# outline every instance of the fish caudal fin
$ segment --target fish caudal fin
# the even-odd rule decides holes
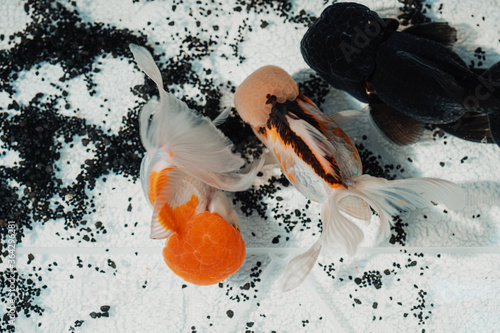
[[[322,238],[319,238],[309,250],[302,254],[297,256],[290,261],[287,265],[284,273],[280,280],[281,287],[282,291],[286,292],[291,290],[295,288],[303,282],[306,278],[312,269],[318,257],[321,250]]]
[[[289,262],[281,279],[281,287],[284,292],[294,289],[304,281],[312,269],[316,262],[323,245],[328,245],[335,242],[340,244],[347,249],[349,253],[353,254],[357,245],[363,240],[363,233],[361,229],[341,213],[341,210],[348,212],[359,204],[360,206],[359,213],[357,217],[364,218],[371,218],[371,212],[367,204],[356,198],[350,199],[347,195],[342,195],[348,191],[336,191],[335,193],[340,195],[334,195],[326,198],[322,205],[322,209],[323,231],[319,239],[304,253],[295,257]]]
[[[500,146],[500,116],[492,115],[491,114],[488,118],[490,131],[491,135],[492,138],[495,143]]]
[[[158,67],[157,67],[151,54],[145,47],[142,47],[135,44],[129,44],[129,47],[132,53],[137,64],[141,69],[145,73],[156,83],[159,89],[163,89],[163,83],[162,79],[161,74]]]
[[[348,191],[339,190],[325,199],[322,205],[322,210],[321,215],[323,223],[323,229],[322,234],[324,246],[333,246],[337,245],[347,250],[348,254],[354,255],[358,246],[362,241],[364,237],[362,230],[352,221],[347,218],[344,214],[348,213],[352,210],[359,212],[361,217],[367,218],[366,223],[371,219],[371,210],[368,216],[369,207],[361,200],[353,200],[349,199]]]
[[[400,210],[410,210],[426,206],[432,201],[441,203],[451,209],[461,209],[465,203],[465,195],[461,187],[449,181],[433,178],[419,178],[391,181],[366,175],[352,178],[355,184],[351,187],[346,189],[338,188],[323,201],[321,216],[323,223],[323,231],[318,241],[307,251],[291,260],[287,266],[282,279],[283,290],[288,291],[298,286],[307,276],[312,269],[322,247],[342,246],[351,255],[355,254],[364,237],[363,231],[355,222],[348,217],[360,219],[366,223],[370,222],[372,216],[370,206],[380,217],[380,231],[384,236],[389,230],[391,216],[397,215]]]
[[[250,187],[257,173],[264,161],[256,161],[246,174],[240,174],[239,170],[245,163],[244,159],[232,152],[233,144],[216,126],[224,122],[231,110],[226,109],[213,121],[191,109],[183,102],[164,90],[160,72],[148,50],[143,47],[131,44],[131,50],[139,67],[157,84],[160,94],[159,102],[153,99],[146,104],[141,112],[140,119],[140,131],[141,139],[147,151],[160,149],[169,164],[176,166],[195,178],[219,189],[230,191],[240,191]]]
[[[157,147],[159,142],[159,139],[157,135],[155,135],[158,131],[158,122],[151,122],[150,124],[150,119],[154,112],[159,102],[155,99],[151,99],[144,105],[140,113],[139,118],[139,128],[141,141],[146,151],[150,151]]]
[[[353,178],[354,185],[348,189],[334,193],[328,203],[328,207],[324,208],[324,213],[322,217],[327,237],[325,239],[328,245],[340,244],[347,249],[349,253],[355,253],[363,237],[361,231],[357,226],[338,211],[338,203],[352,196],[362,199],[358,204],[360,210],[365,210],[364,214],[352,217],[366,218],[366,202],[380,217],[380,231],[382,235],[387,235],[391,221],[391,217],[396,215],[401,211],[407,211],[428,206],[431,201],[443,204],[451,209],[461,209],[465,203],[465,194],[461,187],[454,183],[445,180],[434,178],[416,178],[390,181],[366,175]],[[351,210],[355,209],[356,203],[350,205]],[[350,212],[344,209],[345,213]]]
[[[500,146],[500,62],[497,62],[481,75],[481,83],[486,89],[488,94],[486,94],[487,98],[483,101],[481,101],[482,104],[489,103],[485,108],[489,109],[488,112],[488,117],[489,127],[493,141]]]

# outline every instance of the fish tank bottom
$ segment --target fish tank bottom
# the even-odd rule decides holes
[[[456,182],[468,195],[463,210],[450,210],[439,204],[399,214],[392,219],[393,226],[387,235],[380,236],[378,215],[362,228],[366,237],[354,257],[339,248],[323,249],[307,280],[291,292],[282,293],[280,279],[289,260],[307,250],[321,235],[320,205],[305,198],[283,177],[278,165],[266,164],[249,191],[227,194],[241,220],[241,232],[246,244],[246,257],[240,270],[222,282],[209,286],[194,286],[171,272],[161,257],[164,241],[149,239],[152,210],[141,189],[139,170],[144,151],[139,136],[138,114],[147,99],[159,95],[154,85],[136,66],[127,45],[133,43],[150,48],[159,67],[167,90],[197,111],[213,119],[226,107],[234,107],[234,89],[254,70],[270,63],[284,68],[299,85],[299,89],[328,115],[347,110],[363,110],[365,105],[344,92],[331,87],[306,65],[300,53],[300,41],[310,24],[331,2],[237,2],[85,1],[6,1],[0,3],[5,19],[0,22],[0,171],[2,248],[0,274],[3,315],[0,319],[1,332],[344,332],[427,331],[479,332],[500,330],[500,174],[497,169],[500,148],[493,144],[467,142],[430,125],[416,144],[396,146],[381,134],[367,114],[358,116],[343,127],[359,151],[365,173],[389,179],[435,177]],[[494,3],[479,5],[473,1],[366,1],[361,2],[383,17],[397,18],[401,24],[444,20],[457,29],[457,41],[453,49],[470,66],[487,68],[500,60],[499,17]],[[263,147],[234,111],[219,128],[235,145],[236,151],[251,160],[260,156]]]

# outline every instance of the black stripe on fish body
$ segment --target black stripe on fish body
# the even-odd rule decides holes
[[[344,186],[344,182],[341,180],[339,167],[333,156],[323,156],[331,166],[333,173],[327,172],[311,149],[302,138],[298,136],[295,132],[290,129],[290,125],[286,116],[295,119],[303,120],[310,124],[321,132],[320,125],[316,118],[306,113],[298,104],[296,100],[292,101],[287,101],[283,103],[272,102],[273,106],[270,116],[265,127],[259,127],[258,132],[266,136],[268,130],[274,129],[280,138],[284,145],[291,147],[297,156],[310,166],[314,171],[320,177],[333,187]]]

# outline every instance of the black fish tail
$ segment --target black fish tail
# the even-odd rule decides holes
[[[500,146],[500,62],[498,62],[476,77],[475,84],[470,88],[469,92],[464,101],[465,107],[470,111],[478,111],[487,115],[488,118],[489,128],[492,140]]]
[[[485,79],[488,86],[485,86],[490,89],[489,91],[494,97],[492,100],[493,105],[489,105],[489,114],[488,118],[489,122],[489,126],[492,138],[495,143],[500,146],[500,62],[498,62],[480,76]]]
[[[495,143],[500,146],[500,115],[490,115],[488,116],[489,126],[492,138]]]
[[[463,101],[464,106],[470,111],[480,110],[481,113],[490,114],[496,114],[500,115],[500,62],[498,62],[484,72],[480,73],[480,70],[476,70],[472,81],[469,81],[468,88],[468,93]]]

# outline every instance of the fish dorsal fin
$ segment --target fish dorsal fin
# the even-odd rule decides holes
[[[432,40],[442,44],[451,50],[457,39],[457,30],[446,22],[429,22],[415,25],[405,29],[401,32]]]
[[[415,143],[421,138],[425,125],[425,124],[402,113],[397,111],[386,104],[379,99],[372,95],[371,100],[369,105],[370,109],[370,114],[374,123],[381,132],[393,142],[399,145],[406,145]]]
[[[313,103],[304,98],[299,103],[306,113],[311,115],[321,124],[320,128],[322,134],[330,144],[332,156],[334,156],[339,168],[342,178],[348,178],[362,174],[362,168],[360,158],[356,148],[351,140],[338,124],[334,121],[334,117],[328,117]],[[302,99],[302,95],[298,96]]]
[[[310,180],[310,166],[295,154],[294,150],[290,146],[290,145],[284,142],[277,132],[275,128],[267,128],[265,134],[254,131],[259,138],[272,152],[272,156],[274,156],[282,171],[290,182],[294,185],[297,190],[305,196],[313,199],[314,200],[320,200],[322,195]]]
[[[341,178],[341,172],[337,163],[337,156],[335,156],[336,151],[332,144],[324,134],[318,129],[303,119],[295,119],[287,115],[286,118],[292,131],[299,137],[300,137],[311,151],[316,159],[321,165],[324,170],[324,172],[333,176],[332,181],[339,185],[343,182]]]

